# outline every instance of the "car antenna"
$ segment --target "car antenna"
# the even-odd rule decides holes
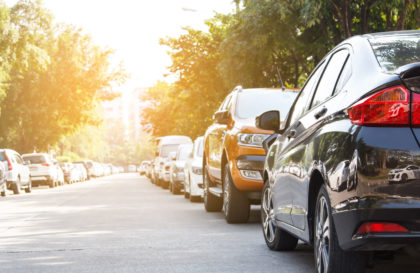
[[[276,66],[276,69],[281,83],[282,87],[281,87],[283,91],[286,89],[282,80],[281,74],[278,68],[278,66]]]

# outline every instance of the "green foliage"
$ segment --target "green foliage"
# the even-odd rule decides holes
[[[232,14],[216,14],[207,24],[209,28],[208,32],[186,28],[186,33],[176,38],[168,38],[161,40],[161,44],[167,46],[172,60],[170,71],[179,78],[173,85],[158,83],[150,89],[145,97],[149,104],[142,116],[144,125],[149,128],[154,136],[161,136],[171,134],[183,134],[193,138],[203,134],[210,123],[212,115],[228,92],[237,85],[250,88],[255,87],[281,87],[281,82],[277,69],[279,70],[286,87],[301,87],[313,68],[329,50],[346,38],[354,35],[372,32],[420,28],[420,1],[415,0],[274,0],[235,0],[237,10]]]
[[[89,36],[83,34],[81,30],[68,25],[58,25],[53,23],[51,14],[42,6],[41,1],[20,0],[16,5],[9,9],[0,6],[0,30],[7,35],[0,38],[0,58],[7,60],[7,65],[0,66],[0,79],[4,80],[0,88],[0,99],[2,103],[0,119],[0,146],[13,148],[23,153],[36,150],[45,150],[59,142],[62,137],[76,132],[83,125],[98,125],[100,121],[93,111],[101,100],[112,99],[113,95],[109,92],[112,83],[121,83],[125,76],[120,70],[110,71],[109,57],[113,54],[111,50],[101,48],[93,44]]]

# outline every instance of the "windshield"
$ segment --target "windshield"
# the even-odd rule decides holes
[[[24,161],[28,161],[32,164],[41,164],[46,162],[45,157],[41,155],[35,155],[33,156],[23,156]]]
[[[176,152],[179,145],[180,144],[171,144],[167,145],[163,145],[160,150],[159,156],[162,157],[168,157],[171,152]]]
[[[381,67],[386,71],[391,72],[404,65],[420,61],[420,38],[419,34],[409,34],[405,35],[401,35],[380,37],[376,37],[369,40],[374,52],[377,59]]]
[[[259,115],[267,111],[274,110],[280,110],[280,116],[283,121],[286,116],[298,93],[299,92],[293,92],[277,90],[246,90],[246,91],[238,93],[238,99],[236,107],[236,116],[242,119],[247,119],[254,118]]]

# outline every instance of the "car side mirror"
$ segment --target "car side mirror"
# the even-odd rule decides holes
[[[229,115],[230,115],[229,111],[219,111],[214,114],[213,118],[216,123],[223,124],[227,124],[229,120]]]
[[[265,130],[270,130],[275,132],[278,133],[280,128],[280,112],[276,110],[271,110],[273,111],[269,111],[265,112],[259,116],[256,117],[256,121],[255,123],[256,127]]]

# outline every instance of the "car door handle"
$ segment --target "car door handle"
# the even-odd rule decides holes
[[[327,110],[327,109],[324,105],[321,110],[315,113],[314,117],[317,119],[318,119],[324,115],[326,114]]]

